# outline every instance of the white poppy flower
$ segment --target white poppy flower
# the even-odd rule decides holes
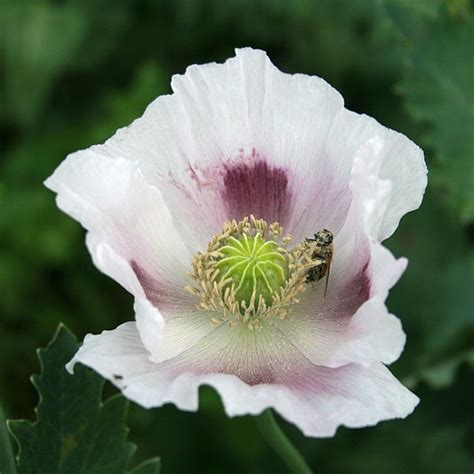
[[[135,295],[135,320],[98,335],[88,335],[68,368],[79,362],[91,367],[118,386],[126,397],[147,408],[171,402],[183,410],[197,411],[199,385],[210,385],[219,392],[228,416],[258,414],[270,406],[309,436],[333,436],[338,426],[361,427],[375,424],[381,420],[408,416],[418,403],[417,397],[400,384],[385,366],[400,357],[406,339],[398,319],[388,312],[383,301],[406,267],[406,259],[396,259],[379,243],[394,232],[402,215],[420,206],[426,183],[426,170],[422,151],[405,136],[383,127],[372,118],[346,110],[341,95],[319,77],[283,73],[274,67],[264,52],[245,48],[223,64],[194,65],[172,79],[173,94],[157,98],[142,116],[103,144],[69,155],[45,184],[57,194],[57,205],[87,228],[87,245],[96,266]],[[316,257],[318,247],[308,239],[324,228],[334,235],[332,262]],[[322,270],[314,282],[307,282],[310,268]]]

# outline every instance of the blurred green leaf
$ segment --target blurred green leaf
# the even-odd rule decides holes
[[[440,387],[450,384],[459,365],[464,362],[472,362],[472,353],[474,349],[474,321],[471,316],[474,303],[474,251],[460,222],[436,201],[435,187],[429,186],[421,209],[405,217],[396,233],[387,243],[396,255],[404,255],[408,257],[409,263],[407,270],[398,283],[391,291],[388,303],[388,308],[401,318],[408,337],[406,350],[397,365],[411,387],[416,387],[422,379],[435,387]]]
[[[60,326],[54,338],[47,348],[38,350],[41,367],[41,374],[32,376],[32,381],[39,394],[39,404],[36,410],[37,420],[33,423],[26,420],[10,421],[8,425],[19,446],[18,463],[19,473],[73,474],[78,473],[117,474],[125,472],[131,456],[135,450],[135,445],[125,441],[128,430],[125,426],[125,417],[128,405],[127,401],[118,394],[101,403],[101,396],[104,383],[102,378],[86,367],[78,366],[73,376],[67,373],[65,366],[80,346],[73,335],[64,326]],[[154,459],[131,472],[146,473],[158,473],[159,461]]]
[[[146,62],[139,67],[135,73],[132,81],[126,90],[118,90],[110,92],[104,99],[103,107],[105,111],[106,116],[96,120],[88,130],[91,133],[87,137],[90,143],[95,143],[98,141],[103,141],[111,136],[117,129],[128,125],[138,117],[142,115],[148,105],[161,94],[170,92],[170,77],[163,68],[155,62]]]
[[[413,119],[425,127],[421,137],[423,145],[434,153],[435,158],[430,164],[430,181],[437,187],[442,198],[453,212],[464,222],[474,221],[474,56],[472,52],[474,44],[474,16],[462,15],[463,9],[451,1],[452,16],[445,14],[426,21],[416,23],[417,30],[409,37],[411,49],[398,89],[404,98],[407,110]]]
[[[459,352],[455,356],[448,358],[437,364],[425,367],[421,369],[416,373],[402,381],[404,385],[410,388],[415,388],[422,381],[437,389],[445,388],[454,383],[457,368],[463,363],[467,363],[472,367],[474,367],[474,349],[471,349]]]
[[[4,67],[4,79],[2,87],[3,100],[13,116],[21,125],[29,125],[36,119],[45,99],[53,87],[54,81],[71,59],[85,32],[87,22],[75,3],[55,4],[42,0],[35,2],[4,3],[0,23],[0,53]]]

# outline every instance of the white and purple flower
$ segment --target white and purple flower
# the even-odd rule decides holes
[[[172,79],[173,94],[157,98],[140,118],[104,143],[70,155],[45,183],[57,194],[57,205],[87,228],[87,245],[97,267],[123,285],[135,298],[135,320],[98,335],[88,335],[69,367],[79,362],[91,367],[118,386],[126,397],[147,408],[171,402],[184,410],[198,410],[198,386],[210,385],[220,393],[228,416],[258,414],[270,406],[309,436],[333,436],[338,426],[359,427],[375,424],[381,420],[408,416],[419,400],[401,385],[385,366],[400,357],[406,339],[398,319],[386,311],[385,298],[406,267],[406,259],[396,259],[379,243],[393,233],[404,214],[419,207],[426,184],[426,170],[422,151],[404,136],[382,126],[372,118],[345,110],[341,95],[320,78],[279,72],[262,51],[242,49],[223,64],[194,65]],[[308,285],[304,278],[308,262],[305,240],[324,227],[334,234],[334,253],[326,296],[324,284]],[[236,259],[231,271],[222,258]],[[282,228],[293,240],[283,239]],[[248,292],[239,293],[239,281]]]

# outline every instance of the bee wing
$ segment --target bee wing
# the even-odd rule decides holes
[[[329,280],[330,270],[331,265],[332,264],[328,263],[327,270],[325,277],[326,281],[325,282],[325,287],[324,298],[326,298],[328,288],[328,284]]]

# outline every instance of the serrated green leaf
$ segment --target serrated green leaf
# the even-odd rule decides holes
[[[160,474],[160,466],[161,468],[160,460],[159,458],[155,458],[144,462],[131,471],[130,470],[130,474]]]
[[[48,347],[38,351],[41,367],[41,374],[32,376],[32,382],[39,393],[39,403],[36,411],[38,419],[34,422],[26,420],[9,421],[8,427],[19,444],[18,467],[20,473],[77,474],[114,474],[125,473],[130,459],[135,450],[135,445],[125,441],[128,431],[125,425],[125,417],[129,403],[120,395],[113,396],[102,403],[101,398],[104,382],[102,378],[85,366],[77,366],[73,376],[65,370],[65,366],[80,346],[73,334],[65,326],[60,326]],[[159,464],[156,460],[150,460],[146,466],[148,470],[138,472],[157,472]]]
[[[0,404],[0,474],[16,474],[16,468],[13,454],[12,450],[10,437],[8,432],[4,415],[2,408]]]
[[[452,7],[453,12],[451,16],[446,13],[438,16],[430,21],[416,23],[417,29],[408,37],[411,48],[411,53],[398,88],[405,101],[406,107],[412,118],[424,126],[425,130],[421,138],[423,147],[434,152],[435,159],[430,164],[430,174],[431,182],[436,185],[450,209],[464,222],[474,222],[474,90],[472,86],[474,79],[474,57],[471,52],[474,41],[474,20],[472,15],[460,15],[458,9]]]

